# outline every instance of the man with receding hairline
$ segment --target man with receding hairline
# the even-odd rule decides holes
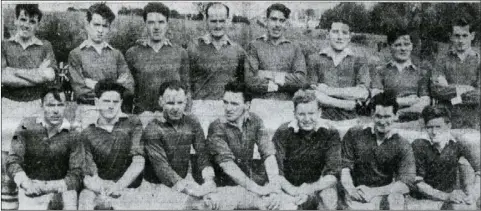
[[[243,48],[229,38],[226,31],[228,27],[230,11],[229,7],[221,3],[216,2],[208,4],[205,10],[206,20],[205,18],[208,33],[200,37],[195,38],[189,45],[187,50],[190,62],[191,94],[193,100],[192,113],[204,117],[200,120],[206,134],[209,123],[216,119],[218,114],[222,112],[222,104],[221,100],[224,92],[224,85],[231,81],[235,81],[244,82],[244,66],[246,54]]]

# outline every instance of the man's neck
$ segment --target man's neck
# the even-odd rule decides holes
[[[388,132],[383,132],[375,131],[376,137],[377,140],[380,141],[384,141],[388,135],[390,133]]]
[[[470,46],[469,48],[462,50],[458,50],[457,49],[456,54],[461,60],[462,61],[464,61],[466,57],[467,57],[469,52],[472,50]]]
[[[117,116],[111,119],[106,118],[102,116],[99,117],[98,122],[97,122],[99,126],[112,126],[118,121],[119,117],[118,114]]]
[[[44,125],[45,123],[44,127],[47,129],[47,133],[49,138],[53,136],[57,133],[58,133],[59,129],[61,126],[63,122],[63,120],[58,124],[52,124],[45,120],[44,121]]]

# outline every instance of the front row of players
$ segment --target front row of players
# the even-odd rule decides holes
[[[427,106],[422,113],[429,139],[417,139],[411,144],[390,129],[399,107],[394,96],[390,91],[379,94],[372,99],[375,106],[372,124],[352,127],[341,140],[340,133],[321,118],[321,111],[314,89],[299,89],[293,98],[295,119],[280,126],[270,141],[262,120],[255,114],[249,111],[251,97],[244,85],[236,82],[227,83],[223,97],[225,114],[209,125],[207,140],[197,117],[184,112],[188,94],[178,80],[161,84],[159,102],[163,112],[150,122],[144,130],[138,117],[121,113],[123,86],[112,82],[102,81],[95,86],[95,104],[100,114],[98,120],[80,133],[70,129],[69,123],[64,117],[66,102],[64,93],[57,89],[51,89],[44,93],[42,99],[43,116],[25,118],[16,131],[7,162],[7,171],[19,188],[20,209],[58,208],[87,210],[112,207],[118,209],[144,208],[174,205],[171,209],[367,209],[421,209],[430,208],[475,209],[479,197],[480,177],[479,158],[471,154],[467,142],[450,135],[450,112],[440,107]],[[460,157],[466,158],[475,171],[475,179],[467,177],[462,169],[457,177]],[[258,167],[253,159],[254,143],[258,146],[264,166]],[[196,153],[195,159],[190,158],[191,144]],[[133,198],[143,193],[147,196],[138,201]],[[190,170],[194,179],[188,179]]]

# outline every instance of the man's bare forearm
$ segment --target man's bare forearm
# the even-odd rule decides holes
[[[279,170],[278,165],[276,159],[274,155],[270,155],[272,156],[267,157],[264,162],[266,170],[267,175],[270,183],[271,182],[278,176],[279,176]]]
[[[412,105],[406,108],[401,109],[400,112],[402,109],[402,112],[408,112],[421,113],[424,108],[430,104],[430,101],[429,97],[425,96],[422,96],[424,97],[418,98],[418,101]]]
[[[415,95],[409,95],[411,96],[403,97],[398,97],[396,100],[400,107],[412,106],[413,105],[419,102],[420,98]]]
[[[29,81],[25,79],[21,78],[18,77],[13,74],[7,73],[2,73],[2,85],[5,85],[13,88],[28,87],[32,87],[36,85],[36,84]]]
[[[53,76],[53,78],[46,77],[44,71],[43,73],[43,69],[35,68],[30,69],[16,68],[7,67],[7,71],[9,71],[13,72],[15,76],[23,79],[35,84],[40,84],[55,80]]]
[[[344,188],[348,189],[349,188],[355,188],[352,178],[352,177],[350,173],[350,169],[346,168],[343,168],[341,172],[341,184],[342,184]]]
[[[436,200],[445,201],[447,201],[449,197],[449,194],[442,191],[438,190],[434,188],[428,184],[424,182],[419,182],[417,185],[417,187],[419,191],[420,192],[429,198]]]
[[[117,182],[121,187],[125,188],[129,186],[140,174],[144,168],[145,164],[145,160],[144,157],[140,156],[134,156],[131,164],[123,175]]]
[[[340,108],[347,110],[354,110],[355,108],[355,102],[351,100],[342,100],[331,97],[323,93],[318,93],[317,96],[318,99],[321,104],[326,106]]]
[[[311,188],[313,193],[314,192],[322,190],[335,186],[337,181],[336,177],[332,175],[325,175],[327,176],[320,177],[316,182],[308,184]]]
[[[390,195],[388,194],[396,193],[405,194],[409,192],[409,189],[407,185],[402,182],[398,181],[396,182],[395,182],[385,186],[375,187],[371,187],[375,190],[372,192],[376,193],[377,196]]]
[[[367,88],[361,86],[358,86],[354,87],[346,87],[342,88],[334,87],[330,87],[325,91],[327,91],[327,95],[347,100],[367,99],[366,98],[368,97],[369,93],[367,89]]]
[[[220,163],[220,166],[227,175],[234,180],[234,182],[240,186],[245,188],[250,191],[255,192],[255,190],[259,188],[259,185],[258,185],[248,177],[247,176],[235,163],[231,161],[227,161],[227,162]]]

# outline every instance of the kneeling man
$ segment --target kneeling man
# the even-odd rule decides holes
[[[279,172],[282,177],[282,189],[291,196],[299,196],[303,195],[307,196],[307,202],[300,205],[302,209],[336,210],[337,206],[337,192],[336,185],[337,181],[336,176],[341,168],[341,147],[340,136],[337,130],[329,126],[321,120],[321,109],[320,105],[316,99],[315,90],[311,90],[301,89],[294,94],[293,101],[295,109],[294,112],[295,120],[281,125],[274,135],[273,140],[276,147],[276,156],[279,167]]]
[[[60,209],[77,210],[77,191],[80,187],[82,174],[82,167],[84,160],[84,152],[83,147],[78,140],[78,133],[74,132],[70,127],[70,123],[65,119],[64,114],[66,103],[66,98],[65,93],[55,88],[52,88],[43,93],[41,99],[42,103],[43,115],[38,117],[29,117],[25,118],[15,132],[11,145],[11,149],[6,164],[7,173],[12,177],[19,188],[19,210]],[[60,203],[59,199],[63,199],[63,207]]]
[[[404,208],[404,194],[408,193],[415,179],[415,164],[413,152],[410,143],[392,130],[391,127],[397,111],[398,107],[394,93],[390,91],[386,91],[372,98],[375,109],[373,116],[374,124],[361,127],[355,127],[350,129],[343,138],[342,145],[342,162],[343,168],[341,174],[341,180],[345,202],[348,208],[367,210],[390,209],[399,210]]]
[[[422,113],[429,139],[418,139],[413,142],[412,145],[416,161],[416,190],[411,195],[414,200],[409,200],[408,209],[446,209],[465,210],[476,209],[475,202],[479,201],[480,191],[480,158],[473,153],[466,141],[460,140],[451,135],[450,111],[443,106],[427,106]],[[464,171],[460,171],[459,179],[462,183],[460,187],[457,184],[458,177],[457,173],[460,166],[459,159],[463,155],[469,162],[475,171],[476,177],[475,181],[468,181],[469,176]]]

